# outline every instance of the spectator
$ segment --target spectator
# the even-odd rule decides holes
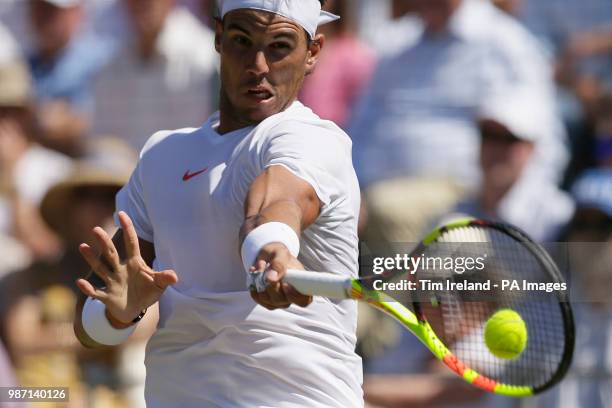
[[[75,281],[87,267],[78,251],[78,244],[91,241],[89,231],[99,224],[113,229],[114,195],[127,181],[136,161],[136,155],[121,141],[110,139],[100,139],[83,160],[76,163],[71,172],[48,191],[41,203],[41,212],[45,220],[63,240],[67,249],[58,261],[36,263],[24,270],[12,273],[0,281],[0,307],[3,337],[6,341],[17,368],[20,380],[24,386],[56,386],[61,385],[70,387],[71,406],[84,406],[89,398],[92,405],[101,404],[103,399],[111,407],[123,398],[119,396],[127,382],[128,388],[140,385],[140,405],[143,405],[142,378],[133,378],[128,381],[120,376],[118,364],[124,351],[120,349],[84,350],[74,335],[72,325],[77,291]],[[149,324],[139,328],[145,339],[151,332],[153,327]],[[135,339],[139,349],[143,349],[142,337],[138,334]],[[154,325],[155,310],[146,318]]]
[[[196,14],[199,15],[201,21],[209,28],[214,29],[214,25],[215,19],[218,16],[217,3],[215,0],[193,0],[199,2],[199,13]]]
[[[524,408],[541,407],[578,407],[601,408],[610,406],[612,370],[612,361],[609,357],[612,352],[612,311],[610,302],[612,290],[612,171],[592,169],[580,175],[571,190],[577,205],[577,209],[568,227],[565,238],[569,244],[568,253],[572,273],[571,286],[572,304],[576,326],[576,341],[573,362],[568,374],[561,383],[548,392],[537,397],[525,400]]]
[[[93,99],[92,92],[93,78],[109,58],[112,48],[91,34],[81,36],[84,19],[84,7],[81,0],[32,0],[29,4],[29,14],[32,31],[34,35],[34,49],[28,57],[35,85],[36,95],[39,106],[39,119],[42,130],[41,135],[46,145],[64,152],[76,155],[83,137],[89,130]]]
[[[342,127],[346,126],[352,110],[356,101],[361,95],[371,76],[375,63],[373,53],[358,39],[354,29],[354,21],[352,17],[350,5],[347,0],[336,0],[325,3],[328,11],[344,17],[334,23],[323,26],[320,30],[326,37],[325,50],[318,63],[317,68],[313,74],[307,78],[302,89],[300,99],[323,119],[331,120]]]
[[[19,56],[18,47],[13,37],[6,27],[0,23],[0,64],[4,64],[13,60],[17,59]]]
[[[27,68],[24,63],[16,61],[11,63],[0,65],[0,235],[11,236],[17,239],[34,259],[54,258],[60,250],[60,241],[44,224],[38,211],[38,205],[49,186],[63,176],[69,167],[70,161],[64,156],[41,146],[36,143],[35,115],[31,97],[31,82]]]
[[[0,387],[15,387],[18,385],[16,381],[12,366],[4,347],[2,340],[0,340]],[[27,404],[23,403],[0,401],[0,408],[27,408]]]
[[[612,15],[612,3],[607,0],[550,0],[546,1],[528,0],[521,11],[521,15],[527,26],[546,44],[557,59],[557,76],[562,85],[576,93],[588,107],[592,107],[604,84],[604,88],[612,85]]]
[[[597,103],[604,92],[612,85],[612,3],[607,0],[551,0],[545,1],[523,0],[517,14],[546,47],[549,53],[554,57],[557,86],[557,97],[562,117],[569,134],[572,157],[565,181],[566,186],[582,171],[595,165],[593,146],[593,120],[598,108]]]
[[[12,270],[21,268],[26,266],[29,261],[29,257],[26,250],[15,238],[8,235],[9,225],[10,223],[6,209],[5,193],[0,191],[0,277]],[[8,30],[0,23],[0,66],[9,65],[19,57],[18,47],[14,39]],[[0,89],[2,84],[0,82]]]
[[[214,26],[214,20],[216,8],[216,4],[215,0],[179,0],[178,4],[182,5],[188,9],[188,10],[208,27],[212,29]]]
[[[30,39],[30,32],[27,26],[27,10],[28,2],[21,0],[5,0],[0,2],[0,22],[7,30],[14,39],[19,52],[26,49],[30,49],[31,42]]]
[[[610,169],[612,169],[612,92],[604,94],[598,101],[595,119],[595,156],[598,166]]]
[[[480,163],[483,175],[483,182],[478,196],[459,205],[457,210],[479,218],[498,219],[520,227],[534,239],[541,242],[550,242],[557,238],[563,226],[567,224],[573,212],[573,204],[571,199],[548,180],[535,177],[526,171],[535,158],[535,147],[538,141],[546,136],[540,124],[540,120],[543,115],[537,100],[525,93],[517,92],[486,103],[479,116],[479,127],[481,136]]]
[[[533,37],[521,26],[487,1],[477,0],[419,0],[414,4],[426,27],[417,42],[399,54],[381,62],[369,90],[361,104],[352,127],[355,160],[364,192],[364,201],[371,217],[366,229],[366,240],[381,242],[403,242],[416,240],[427,224],[456,204],[465,193],[478,188],[480,176],[478,165],[479,139],[475,120],[479,108],[493,98],[513,88],[527,88],[540,102],[544,113],[540,125],[546,129],[534,171],[540,176],[554,182],[560,179],[565,163],[565,152],[561,140],[564,136],[563,129],[554,112],[552,77],[550,67]]]
[[[174,7],[174,0],[123,0],[134,34],[120,53],[102,72],[96,84],[96,107],[93,134],[119,134],[134,148],[140,150],[148,138],[158,129],[172,129],[187,126],[198,126],[204,122],[211,109],[213,78],[216,62],[213,45],[215,35],[183,7]]]
[[[517,17],[520,13],[524,2],[524,0],[492,0],[493,4],[497,7],[510,15]]]
[[[81,0],[84,2],[86,17],[85,27],[87,31],[93,33],[101,40],[107,43],[111,48],[112,53],[111,58],[118,51],[129,34],[127,17],[124,8],[122,4],[123,0]]]
[[[391,0],[390,19],[383,24],[379,24],[376,31],[371,34],[368,38],[370,44],[374,49],[379,57],[386,58],[395,55],[415,43],[421,37],[423,30],[423,24],[416,14],[416,4],[417,0]]]

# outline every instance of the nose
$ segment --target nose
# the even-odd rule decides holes
[[[255,54],[252,58],[248,67],[247,66],[247,71],[251,74],[260,77],[267,74],[269,71],[269,67],[265,53],[260,50],[255,52]]]

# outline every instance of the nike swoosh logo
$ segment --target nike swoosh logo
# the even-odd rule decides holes
[[[190,174],[189,171],[188,169],[183,176],[182,180],[186,182],[195,177],[207,171],[208,169],[208,167],[205,168],[201,170]]]

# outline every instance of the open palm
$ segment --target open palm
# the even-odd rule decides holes
[[[145,309],[157,302],[166,288],[178,282],[177,274],[172,270],[157,272],[150,268],[141,256],[138,238],[132,222],[126,213],[120,211],[119,216],[125,250],[125,259],[121,260],[115,245],[109,235],[100,227],[94,228],[93,233],[99,245],[101,254],[97,256],[89,245],[81,244],[79,248],[81,253],[92,269],[105,283],[105,288],[96,288],[88,281],[84,279],[78,279],[77,284],[81,291],[86,295],[99,300],[105,304],[109,314],[118,321],[125,323],[129,323]]]

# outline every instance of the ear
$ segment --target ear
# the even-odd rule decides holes
[[[216,17],[214,21],[215,23],[215,51],[220,52],[222,38],[223,30],[223,23],[221,19],[217,18]]]
[[[313,73],[319,58],[325,42],[325,36],[319,33],[315,35],[315,38],[309,43],[309,47],[307,55],[306,66],[306,75]]]

